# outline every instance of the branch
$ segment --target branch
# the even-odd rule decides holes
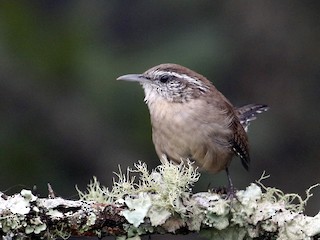
[[[3,239],[32,239],[39,238],[54,239],[58,237],[67,238],[71,236],[96,236],[101,237],[109,235],[116,236],[120,239],[133,238],[138,240],[140,235],[159,233],[184,234],[192,232],[200,232],[209,239],[251,239],[255,238],[268,239],[315,239],[320,233],[320,213],[313,217],[302,214],[307,201],[312,195],[310,191],[316,184],[306,191],[307,198],[303,200],[298,194],[285,194],[278,189],[266,187],[261,183],[265,176],[245,189],[236,192],[236,197],[232,199],[226,199],[225,194],[212,192],[191,193],[191,187],[200,177],[199,173],[193,168],[191,163],[177,165],[167,162],[155,169],[150,173],[145,164],[140,162],[135,165],[135,169],[130,169],[124,174],[120,171],[117,175],[118,179],[110,190],[100,185],[96,178],[89,184],[86,192],[78,191],[81,200],[73,201],[56,197],[50,185],[48,185],[49,198],[41,198],[34,196],[30,190],[23,190],[19,193],[12,196],[0,195],[0,233]],[[139,173],[139,181],[135,183],[132,173]]]

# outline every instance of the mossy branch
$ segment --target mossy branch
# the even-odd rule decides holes
[[[139,239],[140,235],[159,233],[184,234],[191,232],[198,232],[209,239],[317,239],[320,233],[320,213],[313,217],[304,215],[303,211],[307,201],[313,195],[309,192],[319,184],[310,187],[307,191],[305,200],[296,194],[285,194],[278,189],[264,186],[262,182],[266,177],[265,173],[257,182],[253,183],[244,190],[237,191],[234,199],[226,199],[225,195],[212,192],[204,192],[192,194],[191,187],[199,179],[200,175],[190,162],[178,166],[164,160],[164,164],[149,172],[145,163],[138,162],[133,169],[127,169],[126,173],[119,172],[111,190],[100,185],[95,177],[85,192],[78,190],[80,199],[76,201],[66,200],[55,196],[49,185],[49,198],[40,198],[33,195],[31,191],[23,190],[19,193],[12,196],[0,195],[0,233],[3,239],[54,239],[58,237],[67,238],[71,236],[96,236],[101,237],[109,235],[115,236],[119,239]],[[134,173],[140,177],[137,182],[134,178]]]

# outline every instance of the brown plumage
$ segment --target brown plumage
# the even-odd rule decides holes
[[[196,165],[202,169],[211,172],[217,172],[223,170],[227,170],[234,155],[239,156],[242,161],[244,167],[248,170],[250,160],[246,130],[250,122],[255,119],[255,115],[268,109],[266,105],[251,104],[238,109],[234,108],[227,98],[220,92],[215,87],[207,78],[185,67],[175,64],[162,64],[152,68],[141,74],[130,74],[119,77],[118,80],[139,81],[145,92],[145,100],[148,106],[151,118],[153,142],[157,153],[161,160],[163,155],[173,161],[178,163],[185,159],[189,159],[194,160]],[[232,185],[230,178],[230,185]]]

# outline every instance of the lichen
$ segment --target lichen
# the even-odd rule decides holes
[[[109,197],[109,191],[106,187],[102,186],[101,185],[95,176],[94,176],[92,182],[91,180],[87,187],[87,191],[85,192],[80,191],[76,185],[76,189],[79,195],[80,199],[87,201],[95,201],[101,203],[109,203],[110,201],[108,195]]]
[[[266,187],[261,182],[268,177],[264,174],[256,183],[252,183],[244,190],[236,191],[236,198],[226,198],[226,196],[211,192],[191,194],[191,186],[199,179],[200,175],[190,161],[177,165],[164,159],[162,164],[150,172],[145,164],[140,162],[134,164],[134,169],[128,168],[124,174],[120,168],[114,180],[113,186],[110,190],[100,185],[95,177],[88,187],[87,193],[79,192],[80,198],[84,200],[92,200],[104,203],[112,203],[127,207],[121,212],[129,223],[126,229],[128,233],[126,237],[132,238],[155,231],[175,232],[182,227],[192,231],[198,231],[205,232],[205,235],[211,239],[251,239],[261,237],[271,237],[275,239],[307,239],[320,233],[320,213],[314,217],[309,217],[302,214],[308,199],[313,195],[309,192],[318,184],[307,189],[305,199],[296,194],[286,194],[276,188]],[[134,179],[138,174],[138,180]]]
[[[70,238],[71,234],[71,232],[67,231],[66,232],[67,226],[67,224],[61,222],[60,224],[56,226],[56,227],[52,232],[52,234],[51,238],[55,238],[54,236],[60,237],[61,238],[65,240]]]
[[[3,198],[0,202],[1,215],[0,216],[0,225],[2,232],[6,233],[7,238],[13,234],[19,236],[20,235],[22,239],[23,237],[21,232],[18,231],[23,228],[26,235],[33,233],[37,235],[46,230],[47,226],[41,219],[38,215],[40,211],[37,206],[32,206],[32,204],[38,200],[38,197],[34,196],[31,191],[23,189],[20,193],[9,197],[5,201]],[[30,212],[33,216],[30,220],[27,216]]]
[[[171,216],[171,212],[166,209],[162,207],[155,206],[151,206],[151,207],[148,212],[148,216],[150,219],[150,223],[151,221],[152,226],[158,226],[164,224],[169,217]]]
[[[53,209],[49,209],[49,212],[48,210],[47,215],[51,217],[52,220],[58,220],[62,218],[63,217],[63,213],[57,210]]]
[[[21,196],[24,197],[27,201],[32,202],[36,201],[37,199],[37,197],[33,195],[31,191],[29,190],[22,189],[20,193]]]
[[[91,181],[85,193],[77,189],[79,193],[80,199],[88,201],[96,201],[102,203],[125,204],[128,209],[121,212],[128,222],[132,224],[134,228],[130,228],[130,231],[152,232],[153,228],[146,229],[139,225],[143,223],[145,218],[149,218],[151,227],[156,227],[160,225],[165,226],[166,221],[176,212],[181,216],[187,217],[189,211],[188,207],[182,201],[190,196],[191,190],[191,186],[199,179],[200,175],[193,167],[190,161],[178,165],[163,159],[164,164],[159,166],[150,173],[145,163],[139,162],[134,165],[134,169],[128,168],[124,174],[119,166],[119,173],[116,173],[117,180],[114,179],[111,190],[100,185],[96,178]],[[168,225],[167,230],[174,232],[181,225]],[[140,176],[137,182],[133,174]],[[136,236],[132,233],[127,236]]]
[[[15,195],[8,201],[5,202],[6,206],[5,208],[10,210],[13,214],[19,214],[24,215],[29,213],[30,211],[30,202],[36,201],[37,197],[33,195],[31,191],[23,189],[20,193]]]
[[[128,220],[128,222],[132,224],[133,226],[138,227],[144,220],[152,204],[150,196],[146,193],[141,192],[137,197],[138,198],[132,198],[131,196],[127,196],[124,200],[124,202],[128,208],[127,210],[122,211],[123,216]]]
[[[89,216],[86,217],[87,221],[86,222],[81,228],[81,229],[78,230],[81,232],[85,232],[87,231],[96,223],[97,217],[92,211],[89,215]]]
[[[220,231],[221,230],[217,231],[217,230],[213,228],[201,230],[200,234],[208,239],[221,240],[231,239],[234,240],[241,240],[245,239],[247,240],[249,238],[246,238],[247,233],[245,229],[234,226],[229,226],[229,227]]]
[[[307,236],[315,236],[319,234],[320,234],[320,211],[316,216],[312,217],[307,217],[303,220],[305,220],[305,225],[304,229]]]
[[[173,212],[177,212],[181,214],[186,214],[187,208],[180,200],[190,195],[191,186],[199,179],[200,175],[192,166],[192,164],[189,160],[186,164],[177,165],[164,159],[164,164],[159,166],[150,173],[145,163],[139,162],[134,165],[134,169],[128,168],[125,174],[119,169],[119,173],[116,173],[118,180],[114,180],[113,186],[111,190],[101,186],[99,182],[95,178],[89,185],[85,194],[78,189],[80,199],[85,200],[92,200],[104,203],[124,203],[128,206],[128,210],[123,211],[123,214],[130,223],[134,223],[136,227],[143,222],[144,217],[149,217],[151,221],[151,226],[157,226],[164,223],[170,217]],[[135,183],[135,177],[130,175],[133,173],[139,174],[139,180]],[[132,202],[135,208],[133,211],[131,205]],[[159,210],[156,215],[154,210]],[[146,199],[151,202],[146,203]]]
[[[320,186],[320,184],[318,183],[313,185],[306,190],[306,196],[304,200],[300,195],[299,195],[295,193],[288,193],[286,194],[282,191],[281,190],[274,187],[267,187],[261,182],[264,180],[270,177],[270,175],[266,175],[266,174],[267,173],[263,172],[261,177],[256,182],[264,191],[264,198],[271,202],[281,202],[285,204],[287,209],[296,212],[302,212],[304,209],[308,201],[313,195],[311,192],[311,190],[319,186]]]
[[[43,231],[46,230],[47,227],[45,223],[43,223],[41,219],[39,218],[41,217],[35,217],[31,219],[30,220],[30,225],[27,225],[26,228],[26,233],[29,234],[33,232],[33,233],[38,234]],[[27,230],[28,228],[28,232]]]
[[[312,218],[306,216],[302,214],[304,208],[308,199],[313,195],[309,192],[317,185],[313,186],[306,191],[306,199],[302,199],[302,197],[294,193],[284,194],[281,190],[274,188],[266,187],[260,182],[267,177],[263,174],[256,184],[252,184],[245,190],[239,191],[237,194],[238,201],[233,204],[232,211],[232,222],[247,229],[249,237],[253,238],[258,237],[265,233],[272,233],[278,235],[277,239],[308,239],[311,235],[305,230],[307,219],[310,223],[316,221],[316,217]],[[318,225],[317,230],[314,231],[314,235],[320,231],[320,225]]]

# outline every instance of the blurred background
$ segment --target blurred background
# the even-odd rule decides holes
[[[181,64],[206,76],[236,106],[252,103],[264,103],[270,106],[270,111],[261,115],[250,127],[249,135],[252,161],[250,172],[246,172],[238,159],[234,159],[230,170],[236,187],[240,189],[259,178],[264,170],[272,176],[263,182],[287,192],[296,192],[304,196],[304,190],[319,181],[320,157],[319,97],[320,81],[320,32],[319,1],[173,1],[169,0],[157,1],[114,0],[104,1],[51,1],[0,1],[0,189],[9,194],[36,185],[38,193],[43,196],[47,195],[47,182],[51,183],[57,194],[67,198],[77,198],[75,184],[82,190],[94,175],[106,186],[111,186],[114,171],[118,171],[118,163],[124,169],[139,160],[146,162],[151,169],[159,164],[151,139],[151,128],[147,106],[143,102],[144,94],[139,84],[115,81],[118,76],[129,73],[140,73],[157,64],[168,62]],[[204,191],[209,187],[227,185],[227,179],[224,172],[216,175],[204,173],[193,191]],[[319,187],[307,207],[307,213],[314,216],[319,210],[320,194]]]

